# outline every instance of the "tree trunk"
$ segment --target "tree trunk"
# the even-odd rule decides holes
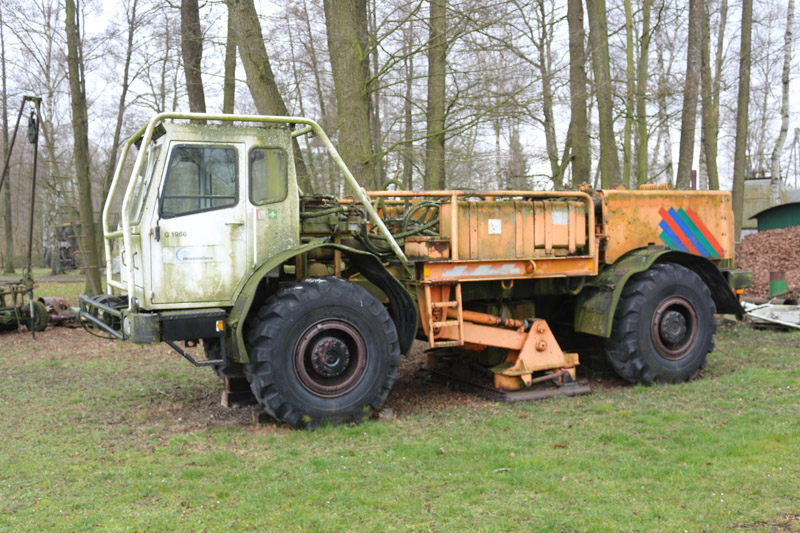
[[[403,136],[404,136],[403,159],[403,181],[407,190],[413,190],[413,132],[412,109],[414,66],[414,56],[411,52],[413,45],[413,17],[409,22],[408,29],[404,36],[405,40],[404,60],[405,66],[405,96],[403,105],[404,125]]]
[[[121,82],[115,129],[108,161],[106,167],[101,198],[105,201],[108,195],[111,185],[116,165],[117,155],[120,143],[122,127],[126,105],[126,98],[130,83],[130,67],[134,43],[134,34],[137,29],[137,25],[136,11],[138,0],[131,0],[129,10],[126,14],[128,35],[127,40],[122,82]]]
[[[600,163],[601,185],[604,190],[620,184],[620,177],[619,161],[613,127],[613,105],[611,85],[607,21],[605,0],[587,0],[587,7],[590,29],[589,41],[592,48],[592,63],[595,81],[598,108],[600,151]]]
[[[11,192],[10,181],[8,177],[6,177],[3,189],[3,208],[4,246],[4,257],[3,272],[10,274],[15,272],[13,261],[14,259]],[[8,108],[6,62],[5,43],[3,30],[4,26],[2,8],[0,6],[0,61],[2,69],[2,118],[3,140],[3,149],[2,156],[4,161],[9,149],[8,128]]]
[[[683,107],[681,123],[681,132],[679,152],[678,172],[676,182],[676,189],[686,189],[690,184],[695,142],[697,106],[700,75],[700,69],[702,28],[701,23],[703,0],[689,0],[689,30],[687,52],[687,66],[683,96]]]
[[[225,49],[224,70],[223,99],[222,113],[227,114],[234,114],[236,81],[235,79],[236,59],[236,52],[235,31],[233,23],[233,18],[229,15],[227,19],[227,25]]]
[[[625,118],[624,129],[623,152],[623,168],[622,181],[625,186],[629,188],[634,188],[632,181],[632,132],[634,112],[635,74],[634,54],[633,21],[631,4],[631,0],[624,0],[626,36],[626,81]]]
[[[195,112],[205,113],[206,109],[201,70],[203,42],[202,29],[200,23],[198,0],[181,0],[181,47],[190,111]]]
[[[719,110],[720,92],[724,54],[724,39],[726,26],[728,5],[726,0],[721,0],[719,9],[720,13],[720,19],[716,44],[715,65],[712,94],[713,115],[715,137],[719,139],[719,119],[720,115]]]
[[[372,145],[374,153],[378,154],[382,154],[383,150],[382,144],[381,109],[381,93],[379,84],[377,82],[380,70],[378,47],[372,46],[370,65],[372,69],[368,76],[372,80],[370,94],[371,99],[370,106],[370,129],[372,137]],[[367,43],[377,41],[377,19],[376,21],[377,2],[372,0],[369,17],[369,29]],[[375,180],[379,188],[383,188],[386,179],[385,174],[385,167],[382,155],[377,160],[375,166],[376,175]]]
[[[375,169],[376,165],[373,151],[370,124],[370,96],[368,84],[369,62],[369,52],[365,41],[367,24],[366,15],[366,0],[325,0],[324,5],[330,60],[336,95],[339,149],[342,157],[359,184],[372,189],[377,189]]]
[[[80,49],[79,19],[74,0],[66,0],[66,23],[68,75],[70,88],[76,180],[78,185],[82,241],[82,254],[86,268],[86,290],[88,294],[95,295],[100,293],[101,289],[96,232],[95,228],[91,186],[88,135],[88,120],[83,59]]]
[[[775,205],[780,202],[779,189],[781,179],[780,156],[788,133],[789,121],[789,100],[790,76],[792,49],[792,30],[794,15],[794,0],[789,0],[786,27],[784,39],[784,58],[782,74],[782,96],[781,115],[782,119],[780,132],[771,156],[771,173],[770,196],[771,205]]]
[[[641,185],[648,182],[648,149],[649,135],[647,127],[647,84],[649,73],[649,49],[651,37],[650,16],[652,0],[643,0],[642,18],[643,17],[637,80],[636,110],[637,116],[637,162],[636,166],[637,184]]]
[[[554,189],[558,190],[562,188],[562,173],[560,168],[559,157],[555,127],[553,94],[552,93],[552,75],[550,60],[550,44],[553,38],[548,28],[544,0],[539,0],[536,7],[539,20],[539,38],[536,44],[538,55],[542,86],[542,104],[543,122],[545,134],[546,149],[551,169]],[[515,125],[511,123],[512,131]]]
[[[702,162],[706,168],[704,173],[707,177],[709,190],[719,190],[719,183],[717,163],[717,128],[718,120],[713,99],[713,81],[711,77],[710,44],[710,16],[706,5],[702,10],[702,123],[703,158]]]
[[[258,17],[253,0],[226,0],[228,11],[234,27],[235,40],[246,74],[248,86],[257,110],[259,114],[266,115],[289,116],[288,110],[276,84],[264,42]],[[305,194],[310,194],[314,191],[297,139],[293,139],[293,150],[298,184]]]
[[[746,158],[746,150],[748,131],[748,120],[750,85],[751,57],[752,0],[742,0],[742,19],[740,53],[739,78],[737,105],[733,187],[732,194],[734,218],[734,237],[736,242],[740,242],[743,213],[744,197],[744,180],[747,163]]]
[[[430,28],[428,57],[427,116],[425,172],[425,188],[429,190],[441,190],[445,188],[445,118],[446,96],[446,78],[447,32],[446,0],[429,0],[430,8]]]
[[[572,184],[576,186],[590,183],[590,143],[588,131],[587,106],[587,82],[585,68],[586,59],[585,48],[585,39],[583,19],[584,15],[582,0],[568,0],[567,16],[568,20],[569,32],[570,76],[569,82],[570,92],[570,106],[571,110],[570,123],[572,146]]]

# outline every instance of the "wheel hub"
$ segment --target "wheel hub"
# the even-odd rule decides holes
[[[293,353],[293,366],[300,383],[308,392],[323,398],[333,398],[342,396],[355,389],[362,380],[366,371],[368,355],[365,339],[359,330],[346,320],[330,318],[312,324],[299,337]]]
[[[667,311],[663,317],[660,326],[660,333],[664,340],[670,343],[678,343],[687,333],[686,319],[678,311]]]
[[[340,339],[333,337],[324,337],[314,345],[311,351],[311,365],[315,372],[324,377],[333,377],[341,375],[347,368],[350,358],[350,354],[346,344]]]
[[[699,320],[693,305],[685,298],[678,296],[673,296],[662,301],[655,309],[651,323],[651,336],[654,346],[659,354],[663,357],[670,360],[679,360],[691,353],[699,337]]]

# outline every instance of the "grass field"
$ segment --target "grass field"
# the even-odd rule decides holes
[[[0,530],[19,531],[525,531],[800,531],[800,334],[759,332],[734,324],[722,325],[708,368],[700,379],[680,386],[629,387],[610,377],[592,377],[593,395],[556,398],[528,404],[496,404],[448,391],[414,375],[417,358],[404,365],[402,378],[386,403],[396,414],[390,421],[372,420],[358,426],[298,432],[268,424],[254,425],[249,409],[225,409],[218,405],[221,386],[209,371],[195,369],[165,346],[140,347],[96,339],[79,330],[52,328],[38,335],[35,344],[27,334],[0,334]],[[63,280],[39,287],[42,293],[78,285]]]

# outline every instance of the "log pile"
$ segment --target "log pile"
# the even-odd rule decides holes
[[[800,289],[800,225],[790,228],[771,230],[749,235],[743,238],[741,244],[736,250],[736,266],[740,269],[750,270],[754,273],[753,287],[745,290],[744,296],[765,298],[769,296],[769,289],[770,271],[785,271],[789,289],[794,290]]]

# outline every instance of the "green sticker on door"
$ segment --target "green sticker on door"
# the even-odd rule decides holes
[[[271,220],[275,220],[279,217],[278,216],[277,210],[273,209],[268,209],[268,219]]]

